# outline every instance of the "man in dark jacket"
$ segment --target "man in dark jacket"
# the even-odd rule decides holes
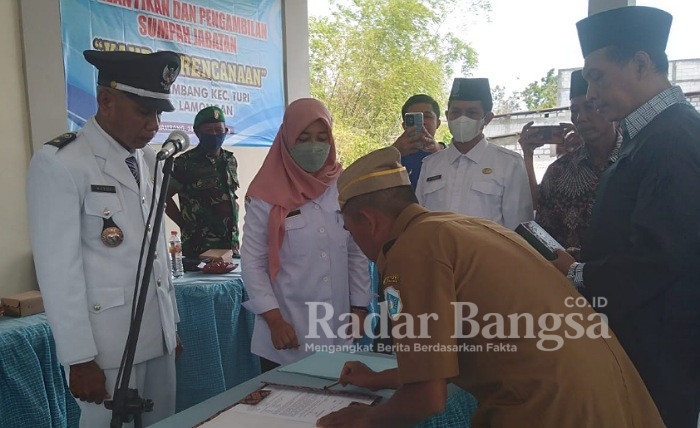
[[[589,85],[588,97],[608,120],[621,122],[623,140],[617,162],[606,171],[600,184],[588,235],[582,245],[581,263],[577,263],[564,252],[560,252],[555,264],[592,303],[596,297],[605,297],[608,305],[597,309],[608,315],[610,325],[638,370],[669,427],[696,427],[700,405],[700,279],[697,272],[700,260],[700,115],[686,100],[681,89],[670,84],[667,77],[668,65],[665,49],[672,19],[671,15],[658,9],[632,6],[611,10],[591,16],[577,23],[580,42],[585,62],[583,73]]]

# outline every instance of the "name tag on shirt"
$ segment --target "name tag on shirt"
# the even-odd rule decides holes
[[[440,175],[437,175],[430,177],[427,178],[426,182],[429,182],[441,179],[442,177],[441,173]]]
[[[91,191],[95,192],[106,193],[116,193],[116,189],[115,186],[103,185],[98,185],[92,184],[91,187]]]

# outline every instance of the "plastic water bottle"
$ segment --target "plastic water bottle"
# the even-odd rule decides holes
[[[177,231],[171,231],[171,234],[169,244],[169,250],[171,262],[171,272],[174,278],[180,277],[184,275],[183,258],[182,252],[181,241],[180,237]]]

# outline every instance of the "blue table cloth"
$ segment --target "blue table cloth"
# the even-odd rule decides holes
[[[207,275],[199,273],[188,273],[174,282],[180,318],[178,329],[185,350],[177,363],[177,388],[176,409],[180,411],[260,374],[259,359],[249,352],[254,316],[240,306],[246,295],[240,276],[234,273],[226,275]],[[57,358],[51,331],[44,314],[21,318],[0,317],[0,426],[9,428],[78,427],[80,410],[67,386],[62,368]]]
[[[58,360],[52,335],[44,313],[23,318],[0,317],[0,426],[5,427],[30,427],[34,428],[69,427],[78,425],[80,411],[65,382],[62,368]]]
[[[177,328],[185,351],[177,361],[177,390],[176,411],[180,411],[229,389],[234,386],[260,374],[259,359],[250,353],[250,345],[253,331],[254,315],[243,308],[240,303],[247,298],[241,278],[234,274],[213,276],[200,273],[187,273],[185,277],[175,280],[176,297],[181,320]]]

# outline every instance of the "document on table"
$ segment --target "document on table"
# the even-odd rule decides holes
[[[314,427],[320,417],[348,406],[353,402],[370,405],[378,398],[369,395],[353,394],[342,394],[310,388],[298,388],[275,385],[268,385],[263,388],[271,393],[256,405],[237,404],[198,426],[206,428],[233,428],[237,427],[258,428]]]
[[[300,374],[326,379],[335,380],[339,378],[343,365],[348,361],[361,361],[374,371],[381,371],[394,368],[397,368],[397,361],[393,358],[386,358],[381,356],[377,356],[340,352],[328,353],[322,352],[318,352],[310,356],[294,363],[278,368],[277,371]]]

